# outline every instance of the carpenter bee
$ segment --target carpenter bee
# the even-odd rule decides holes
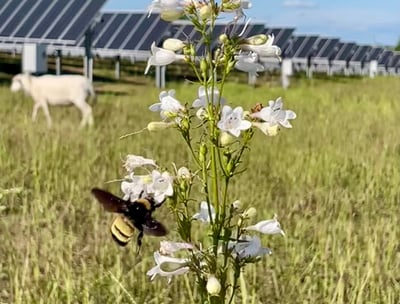
[[[152,218],[152,212],[162,204],[157,204],[152,197],[140,198],[132,202],[128,200],[124,200],[114,195],[107,191],[98,188],[94,188],[90,191],[102,205],[106,211],[111,212],[118,213],[111,226],[111,234],[116,243],[121,246],[126,246],[133,236],[135,228],[140,231],[137,237],[137,253],[139,253],[141,247],[144,234],[155,236],[164,236],[167,234],[167,230],[163,224]]]

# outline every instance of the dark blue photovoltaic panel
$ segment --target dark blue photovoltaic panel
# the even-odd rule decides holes
[[[344,61],[348,60],[353,54],[355,47],[356,49],[356,44],[354,43],[344,43],[344,44],[340,50],[338,52],[336,58],[335,56],[335,60]]]
[[[10,0],[0,0],[0,12],[5,8],[8,3],[10,3]]]
[[[0,27],[4,25],[9,18],[12,13],[17,9],[20,3],[20,1],[12,1],[12,2],[8,4],[6,8],[1,12],[0,17]]]
[[[314,46],[318,39],[318,36],[308,36],[306,41],[302,46],[300,50],[297,50],[296,54],[295,52],[295,57],[302,58],[306,58],[311,55],[315,52]]]
[[[65,44],[69,44],[73,45],[78,39],[82,37],[87,29],[106,0],[10,0],[8,1],[0,0],[0,37],[2,42],[19,43],[23,42]]]
[[[125,41],[129,34],[142,17],[141,15],[135,14],[131,15],[126,19],[125,20],[117,34],[112,41],[107,47],[107,48],[112,49],[118,49],[122,47],[122,43]],[[119,29],[114,29],[117,30]]]
[[[290,40],[295,29],[293,28],[284,28],[286,29],[282,29],[282,31],[278,37],[277,37],[276,41],[276,45],[282,48],[284,48],[287,44],[289,40]]]
[[[288,50],[289,52],[288,56],[292,57],[293,56],[294,56],[297,51],[300,50],[301,47],[305,42],[307,38],[306,36],[298,36],[296,37],[295,37],[290,50]]]
[[[30,14],[28,18],[22,23],[17,31],[14,35],[16,37],[26,37],[27,34],[31,31],[33,26],[39,19],[48,7],[52,4],[54,0],[43,0],[39,2],[38,6],[36,6]]]
[[[136,49],[138,42],[145,36],[146,32],[151,25],[159,18],[159,15],[155,14],[151,14],[147,19],[147,17],[143,19],[143,20],[139,26],[126,44],[124,48],[125,49],[133,50]],[[163,33],[160,33],[160,37],[161,37]]]
[[[370,46],[365,46],[359,46],[352,58],[350,59],[351,61],[362,62],[366,60],[368,52],[372,49],[371,48]]]
[[[82,7],[85,3],[81,0],[78,1],[76,0],[72,2],[72,3],[57,22],[57,23],[52,29],[46,36],[45,38],[52,39],[56,39],[60,36]]]
[[[389,62],[394,53],[391,51],[384,51],[381,55],[378,60],[378,64],[381,65],[387,65]]]
[[[397,67],[399,65],[400,61],[400,54],[396,53],[395,52],[388,63],[388,66],[391,67]]]
[[[329,40],[328,38],[319,38],[317,42],[315,43],[314,47],[316,51],[315,56],[316,57],[321,57],[320,55],[321,53],[324,49],[326,45]]]
[[[89,4],[76,20],[74,22],[62,38],[62,39],[67,40],[76,40],[80,38],[84,33],[88,27],[88,26],[94,19],[106,0],[92,0]]]
[[[333,39],[328,39],[318,55],[318,57],[325,58],[330,58],[335,51],[337,51],[337,49],[336,49],[339,43],[339,39],[335,38]]]
[[[143,42],[139,47],[140,50],[150,50],[152,42],[155,41],[155,42],[157,46],[160,42],[160,41],[168,37],[171,37],[172,33],[168,33],[171,29],[171,23],[165,21],[161,19],[158,19],[156,25],[148,34]],[[162,35],[160,34],[163,33]]]
[[[121,14],[123,13],[119,14],[115,14],[108,24],[106,30],[102,33],[100,37],[99,36],[97,41],[96,42],[97,37],[94,38],[96,48],[104,48],[109,41],[109,40],[115,32],[116,28],[118,28],[125,18],[127,14]]]
[[[378,60],[379,56],[381,55],[384,50],[382,47],[375,47],[369,52],[368,57],[367,61],[368,60]]]
[[[26,1],[16,12],[14,16],[13,16],[10,21],[9,19],[7,24],[2,30],[1,29],[0,36],[8,36],[12,34],[17,26],[20,24],[24,17],[28,14],[32,7],[32,5],[31,1]]]
[[[41,38],[53,23],[55,18],[59,16],[64,8],[66,6],[64,5],[60,5],[60,3],[59,2],[55,2],[55,3],[50,10],[34,30],[29,36],[31,38]]]

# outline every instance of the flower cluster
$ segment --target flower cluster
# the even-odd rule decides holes
[[[257,213],[253,206],[243,206],[236,196],[232,198],[231,181],[243,171],[243,157],[257,129],[268,136],[276,136],[280,128],[292,128],[290,121],[297,117],[293,111],[284,109],[281,97],[269,101],[265,107],[260,103],[250,109],[247,104],[233,105],[224,98],[224,85],[228,75],[234,68],[256,76],[265,69],[259,60],[266,57],[280,58],[281,50],[274,44],[274,36],[261,34],[250,37],[243,37],[249,22],[240,23],[247,18],[243,12],[251,6],[251,0],[154,0],[150,6],[150,13],[158,12],[163,20],[171,21],[184,17],[191,22],[199,34],[205,50],[204,54],[196,54],[199,41],[182,41],[175,38],[166,39],[159,48],[153,42],[145,73],[153,66],[164,66],[181,59],[190,67],[198,79],[197,94],[190,100],[180,101],[174,90],[164,91],[159,94],[159,101],[149,107],[150,111],[159,112],[160,119],[149,123],[146,129],[152,132],[172,127],[180,133],[191,154],[195,168],[181,167],[172,174],[160,170],[155,161],[141,156],[128,155],[124,164],[127,174],[121,184],[124,199],[133,201],[142,196],[150,196],[159,204],[168,198],[168,206],[174,218],[178,240],[170,241],[163,240],[159,250],[154,253],[155,266],[146,273],[152,281],[157,275],[165,277],[170,281],[174,276],[187,274],[195,277],[201,302],[220,303],[231,303],[238,288],[238,279],[242,270],[247,264],[258,262],[263,256],[272,254],[271,249],[264,247],[261,235],[285,234],[276,218],[252,222]],[[217,48],[213,43],[213,30],[216,20],[223,16],[230,16],[231,20],[227,25],[225,32],[219,36]]]

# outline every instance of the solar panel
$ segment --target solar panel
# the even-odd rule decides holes
[[[366,61],[367,55],[371,48],[372,47],[364,45],[362,46],[358,46],[358,47],[355,52],[353,56],[351,57],[350,61],[361,62]]]
[[[384,50],[384,48],[380,47],[375,47],[368,53],[368,57],[367,60],[369,61],[374,60],[378,60],[380,55],[381,55]]]
[[[381,55],[378,60],[378,64],[381,65],[387,65],[389,62],[394,53],[395,52],[391,51],[385,50],[387,51],[384,51]]]
[[[294,28],[270,28],[272,29],[267,29],[265,32],[265,34],[269,35],[273,34],[275,38],[274,43],[276,45],[282,49],[286,46],[294,31]]]
[[[343,61],[347,61],[354,53],[355,47],[356,49],[356,44],[354,43],[344,43],[340,49],[338,51],[334,59],[334,60]]]
[[[398,67],[400,64],[400,53],[394,53],[389,62],[388,61],[388,66],[391,67]]]
[[[79,38],[84,35],[85,32],[106,0],[71,0],[67,1],[63,0],[10,0],[0,2],[0,41],[16,43],[23,42],[34,42],[56,44],[69,44],[74,45]]]
[[[318,40],[318,36],[297,36],[295,39],[293,46],[293,57],[298,58],[307,58],[314,50],[314,45],[317,41]]]
[[[315,57],[322,58],[330,58],[333,53],[335,52],[335,48],[336,48],[339,42],[339,39],[337,38],[321,38],[320,41],[320,47],[317,49],[317,53]]]

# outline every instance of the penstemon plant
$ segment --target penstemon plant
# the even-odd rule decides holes
[[[194,168],[181,167],[173,173],[161,172],[155,161],[141,156],[128,155],[124,164],[128,174],[121,185],[125,200],[134,201],[141,197],[152,197],[159,205],[166,199],[176,221],[179,240],[161,241],[161,248],[154,253],[155,266],[146,273],[152,280],[158,275],[170,279],[179,275],[195,276],[198,303],[232,303],[239,288],[239,278],[242,270],[246,265],[257,262],[265,255],[271,254],[271,249],[263,247],[259,234],[284,234],[276,217],[256,223],[251,222],[257,211],[252,207],[243,208],[239,198],[229,198],[229,188],[233,179],[238,177],[245,167],[242,161],[256,129],[260,130],[268,136],[275,136],[280,127],[291,128],[290,120],[297,117],[293,111],[283,109],[282,99],[271,100],[265,108],[260,103],[248,111],[239,106],[230,106],[222,96],[227,77],[234,68],[256,75],[264,68],[258,61],[259,57],[279,57],[281,49],[273,44],[273,36],[259,35],[243,38],[247,24],[244,10],[251,6],[250,0],[195,1],[159,0],[151,3],[150,12],[156,9],[164,20],[171,21],[183,17],[190,21],[201,36],[201,41],[204,45],[204,54],[195,54],[197,41],[181,41],[177,39],[166,39],[162,47],[157,47],[153,43],[145,74],[153,66],[164,66],[181,57],[192,69],[198,80],[198,97],[190,104],[183,104],[176,98],[173,90],[160,92],[159,102],[150,106],[150,111],[159,112],[162,120],[150,122],[146,129],[152,132],[174,127],[184,140],[193,158]],[[212,48],[214,28],[218,18],[230,16],[225,32],[218,37],[218,48]],[[152,168],[151,174],[137,175],[144,169]],[[197,183],[202,191],[195,191]],[[203,231],[195,231],[200,224]],[[202,223],[194,225],[195,220]],[[198,205],[199,211],[194,213]]]

